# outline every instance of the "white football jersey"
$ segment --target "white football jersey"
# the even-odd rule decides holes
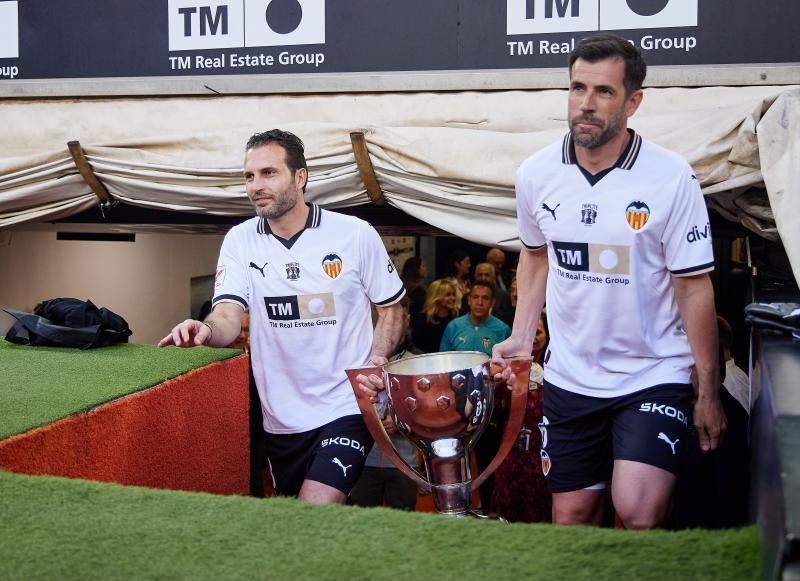
[[[647,141],[629,129],[631,139],[614,167],[593,177],[577,164],[571,134],[527,159],[518,170],[516,181],[517,208],[521,242],[530,249],[547,244],[549,266],[546,299],[550,340],[545,372],[548,381],[566,390],[595,397],[615,397],[665,383],[688,383],[693,359],[674,296],[671,277],[700,274],[713,269],[712,239],[707,209],[696,177],[685,159]]]
[[[251,359],[256,384],[262,404],[265,430],[270,433],[298,433],[316,428],[342,416],[360,413],[344,369],[366,366],[371,349],[373,333],[371,305],[388,306],[400,300],[406,292],[377,232],[364,220],[323,210],[311,203],[306,227],[289,241],[283,241],[271,234],[267,220],[255,217],[232,228],[223,241],[217,270],[213,303],[234,302],[249,308]]]

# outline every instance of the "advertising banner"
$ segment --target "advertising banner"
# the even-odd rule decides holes
[[[309,90],[326,90],[332,74],[340,75],[336,90],[347,90],[347,79],[360,79],[356,87],[368,91],[370,75],[393,74],[402,88],[402,74],[451,72],[469,89],[472,82],[463,73],[564,69],[567,54],[579,39],[598,31],[616,31],[644,50],[651,66],[783,65],[796,72],[800,57],[797,28],[800,17],[800,1],[776,0],[766,3],[747,0],[147,0],[0,0],[0,95],[19,95],[41,84],[21,83],[16,91],[12,82],[35,80],[68,80],[101,79],[108,94],[115,93],[114,80],[137,78],[198,78],[214,80],[228,76],[307,76]]]

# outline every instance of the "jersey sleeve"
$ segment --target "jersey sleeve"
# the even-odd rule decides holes
[[[405,290],[397,272],[387,253],[383,242],[375,229],[370,224],[365,224],[361,229],[359,238],[361,262],[360,266],[362,283],[371,302],[377,306],[382,307],[389,306],[399,301],[405,295]]]
[[[697,179],[690,166],[686,163],[686,167],[680,178],[673,205],[662,238],[662,244],[667,268],[674,276],[687,276],[704,273],[713,270],[714,264],[712,238],[709,218],[704,198]]]
[[[532,249],[539,248],[547,243],[541,231],[535,218],[535,211],[537,207],[537,203],[531,177],[526,170],[526,166],[524,163],[518,170],[516,175],[515,186],[518,225],[520,233],[520,241],[527,248]]]
[[[248,308],[250,294],[250,284],[246,266],[236,251],[238,247],[234,231],[232,229],[224,238],[221,248],[216,271],[214,287],[214,297],[212,303],[212,307],[221,302],[231,302],[241,305],[244,309]]]

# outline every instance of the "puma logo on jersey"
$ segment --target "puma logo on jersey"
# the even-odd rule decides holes
[[[675,447],[680,440],[681,439],[676,439],[674,442],[670,440],[668,436],[663,432],[659,432],[658,439],[663,441],[667,443],[670,447],[674,456],[676,453],[676,449]]]
[[[548,212],[552,215],[554,221],[556,221],[557,220],[556,215],[556,211],[560,205],[560,203],[555,206],[555,207],[551,209],[546,203],[542,203],[541,208]]]
[[[253,262],[252,261],[249,263],[249,267],[259,271],[263,277],[261,278],[265,278],[264,268],[266,267],[268,263],[266,261],[262,267],[260,267]]]
[[[347,470],[353,465],[350,465],[344,466],[341,462],[337,457],[334,457],[331,462],[339,466],[343,471],[344,478],[345,477],[347,476]]]

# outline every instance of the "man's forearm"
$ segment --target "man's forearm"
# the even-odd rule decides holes
[[[213,311],[206,317],[203,323],[211,329],[211,337],[204,343],[209,346],[220,347],[224,347],[229,345],[240,335],[243,309],[237,305],[229,303],[223,303],[217,305]]]
[[[374,329],[373,339],[370,358],[381,357],[387,358],[395,353],[402,340],[403,328],[403,307],[398,303],[387,307],[378,307],[378,319]]]
[[[717,327],[713,288],[708,275],[701,275],[696,277],[678,278],[673,279],[676,297],[684,328],[694,357],[698,381],[698,397],[718,397],[719,382],[719,353]]]

